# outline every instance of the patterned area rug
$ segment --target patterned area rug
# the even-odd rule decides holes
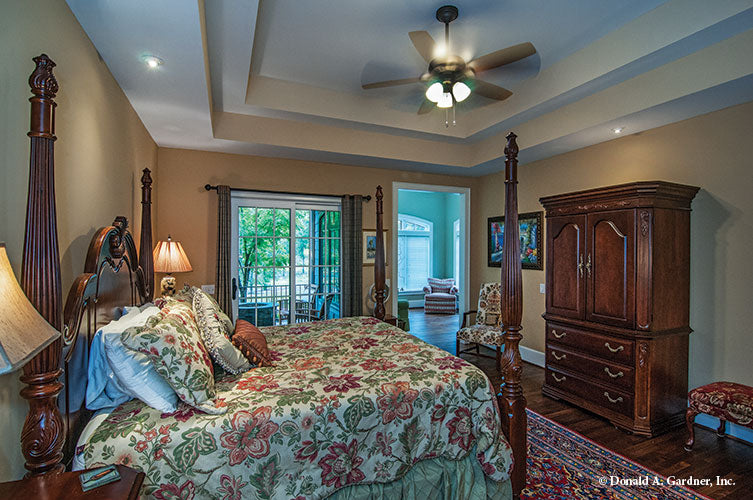
[[[630,500],[637,499],[662,500],[692,500],[708,498],[670,480],[597,444],[581,435],[562,426],[528,409],[528,487],[522,491],[521,498],[533,500],[598,499]]]

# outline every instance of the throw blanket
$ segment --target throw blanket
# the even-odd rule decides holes
[[[511,451],[502,434],[494,391],[483,372],[466,362],[372,317],[359,317],[263,329],[277,367],[256,368],[246,373],[218,380],[216,405],[229,408],[225,415],[209,415],[184,405],[176,413],[164,414],[135,400],[120,405],[93,433],[83,449],[87,468],[114,461],[146,472],[144,494],[156,499],[225,498],[293,499],[323,498],[348,485],[375,482],[385,483],[403,477],[417,461],[439,457],[451,460],[464,459],[473,448],[485,474],[495,481],[507,480],[512,463]]]

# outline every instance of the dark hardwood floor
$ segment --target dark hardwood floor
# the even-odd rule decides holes
[[[753,499],[753,446],[728,438],[718,438],[713,430],[697,428],[695,445],[692,452],[686,452],[682,447],[687,436],[685,426],[650,439],[629,434],[616,428],[604,419],[572,405],[542,395],[541,390],[544,379],[544,370],[537,366],[526,363],[524,368],[523,385],[529,408],[581,434],[605,447],[665,476],[673,476],[677,478],[710,478],[714,484],[717,476],[733,481],[733,486],[716,485],[692,487],[698,492],[715,499]],[[458,328],[459,320],[457,315],[425,315],[422,309],[410,309],[411,333],[425,341],[455,354],[455,334]],[[465,353],[462,357],[480,367],[497,387],[502,380],[492,359],[481,358]],[[492,354],[493,350],[487,349],[487,354]]]

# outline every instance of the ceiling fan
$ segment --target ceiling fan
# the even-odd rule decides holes
[[[501,101],[511,96],[512,92],[502,87],[477,79],[476,74],[518,61],[536,53],[534,46],[529,42],[508,47],[476,58],[466,63],[464,59],[451,53],[449,41],[449,24],[458,17],[458,7],[451,5],[445,5],[436,10],[436,19],[445,24],[445,37],[446,55],[434,57],[436,43],[427,31],[411,31],[409,36],[415,48],[428,64],[428,71],[418,77],[377,82],[362,85],[363,89],[382,88],[420,82],[430,83],[425,94],[426,98],[418,110],[418,114],[428,113],[435,105],[440,108],[449,108],[464,100],[473,92],[488,98]]]

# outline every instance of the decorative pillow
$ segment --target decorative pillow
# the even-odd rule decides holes
[[[220,317],[229,319],[209,296],[201,290],[197,290],[193,297],[193,310],[199,329],[201,337],[213,360],[226,371],[232,374],[237,374],[248,370],[252,367],[242,353],[230,341],[230,332],[226,331],[226,324]]]
[[[450,293],[451,288],[454,286],[454,279],[448,278],[449,279],[444,279],[428,278],[428,282],[432,293]]]
[[[240,319],[236,321],[235,333],[232,339],[232,343],[242,352],[251,363],[258,367],[267,366],[274,366],[272,362],[264,334],[254,325],[244,320]]]
[[[160,375],[155,369],[148,357],[141,353],[132,351],[124,346],[121,339],[123,332],[132,327],[142,327],[154,316],[162,314],[157,307],[152,306],[138,313],[134,316],[129,315],[126,319],[127,323],[120,324],[118,328],[112,328],[103,327],[97,335],[101,332],[102,346],[109,370],[110,379],[105,387],[105,394],[112,395],[111,389],[120,388],[127,396],[126,400],[137,398],[154,408],[167,413],[177,411],[178,396],[169,384]],[[88,386],[87,391],[87,407],[91,409],[106,407],[107,398],[100,397],[91,400]],[[90,360],[90,371],[89,378],[91,387],[92,373]],[[95,343],[93,343],[91,352],[95,351]]]
[[[199,330],[189,305],[185,302],[168,299],[160,314],[149,319],[143,328],[130,328],[123,333],[121,340],[126,347],[147,356],[156,370],[170,385],[182,401],[194,407],[211,414],[221,414],[226,412],[227,408],[217,408],[212,400],[215,396],[214,378],[211,360],[201,341]]]

